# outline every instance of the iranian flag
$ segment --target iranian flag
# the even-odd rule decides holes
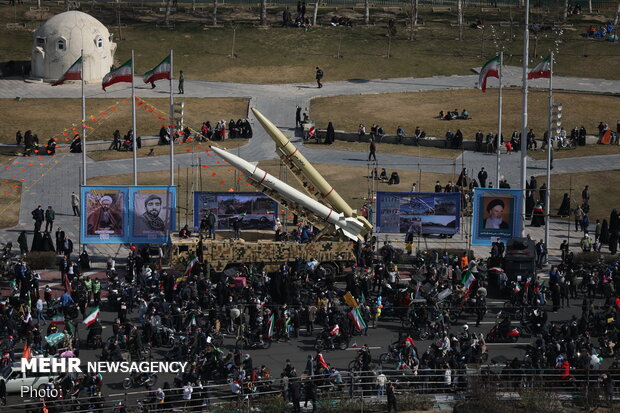
[[[528,79],[549,78],[551,77],[551,56],[549,56],[542,61],[528,73]]]
[[[466,271],[461,282],[464,286],[465,290],[469,291],[470,288],[473,282],[476,280],[472,272],[468,270],[469,271]]]
[[[362,331],[366,328],[366,324],[363,319],[361,314],[358,308],[354,308],[351,312],[348,313],[348,317],[352,320],[358,332]]]
[[[486,92],[486,83],[488,78],[491,77],[499,78],[500,58],[501,57],[497,56],[485,63],[480,72],[479,76],[478,87],[483,91],[481,92]]]
[[[268,322],[267,327],[268,327],[267,330],[266,338],[270,339],[274,336],[275,320],[275,314],[272,314]]]
[[[66,72],[55,82],[50,86],[56,86],[64,84],[65,82],[71,80],[73,81],[82,80],[82,56],[76,62],[72,64]]]
[[[197,325],[196,318],[194,314],[193,313],[189,321],[188,325],[188,329],[190,329],[195,326]]]
[[[94,323],[99,315],[100,310],[98,306],[92,309],[88,315],[84,318],[83,323],[88,326],[89,326]]]
[[[51,319],[51,325],[64,325],[65,323],[65,319],[63,314],[55,314]]]
[[[169,55],[157,66],[153,69],[145,73],[143,77],[144,83],[151,83],[163,79],[171,79],[171,60]]]
[[[502,268],[498,267],[493,267],[488,270],[489,271],[494,271],[500,273],[504,273],[504,270]]]
[[[113,70],[104,76],[102,83],[102,89],[105,91],[107,87],[120,82],[132,82],[132,60],[130,59],[119,67]]]
[[[199,261],[197,257],[195,256],[188,264],[185,271],[183,275],[183,277],[186,277],[190,275],[192,270],[194,267]]]

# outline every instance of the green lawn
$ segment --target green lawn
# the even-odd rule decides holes
[[[142,73],[150,69],[164,57],[170,48],[175,48],[175,67],[184,70],[187,78],[223,81],[274,83],[312,81],[316,64],[324,69],[326,82],[334,80],[432,76],[470,73],[471,67],[478,67],[503,47],[508,65],[519,65],[522,52],[522,31],[517,25],[522,18],[520,10],[502,9],[499,15],[480,15],[480,7],[465,8],[465,22],[470,23],[481,17],[485,20],[485,31],[466,26],[463,30],[463,40],[458,40],[460,30],[449,23],[456,21],[455,13],[432,13],[429,6],[421,7],[420,18],[425,23],[417,30],[415,40],[410,42],[407,25],[406,7],[376,8],[371,9],[371,26],[363,26],[362,8],[325,6],[319,9],[319,26],[305,30],[280,27],[282,6],[268,7],[269,28],[258,30],[258,6],[218,6],[220,28],[202,27],[212,22],[211,3],[203,4],[207,13],[203,16],[179,12],[172,15],[176,23],[173,30],[156,28],[155,22],[163,18],[162,14],[135,16],[132,7],[136,4],[124,3],[121,7],[122,38],[118,29],[113,30],[118,46],[116,61],[121,62],[128,58],[133,48],[136,52],[137,73]],[[552,30],[532,36],[530,54],[533,65],[552,49],[559,51],[555,74],[566,76],[581,76],[620,79],[620,71],[611,69],[620,65],[619,43],[585,39],[581,35],[589,25],[612,19],[615,12],[613,4],[609,3],[602,16],[571,16],[569,22],[574,25],[560,33]],[[28,61],[30,57],[32,34],[28,31],[9,31],[4,26],[0,30],[0,51],[4,60]],[[29,5],[0,8],[0,17],[7,22],[25,22],[31,30],[41,23],[28,18]],[[92,11],[89,3],[82,3],[83,9],[111,27],[117,24],[116,5],[99,2]],[[329,21],[333,15],[352,17],[355,25],[351,28],[330,26]],[[548,25],[557,20],[557,9],[547,15],[533,14],[530,22]],[[386,23],[391,17],[396,21],[397,33],[388,43]],[[231,24],[233,20],[237,23],[235,51],[236,58],[231,58],[233,31]],[[516,21],[513,30],[498,23],[509,21],[511,17]],[[53,13],[61,11],[63,6],[49,5]],[[183,10],[186,5],[180,4],[178,9]]]

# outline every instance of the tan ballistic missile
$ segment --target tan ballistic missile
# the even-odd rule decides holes
[[[274,141],[276,145],[283,153],[301,172],[313,185],[321,193],[321,198],[325,200],[337,211],[342,213],[346,217],[355,217],[362,222],[367,230],[372,230],[372,224],[362,216],[357,216],[352,209],[336,191],[318,172],[307,160],[281,131],[254,107],[252,111],[265,130]]]

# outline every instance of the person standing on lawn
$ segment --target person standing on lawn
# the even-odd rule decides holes
[[[324,74],[323,70],[321,70],[317,65],[316,70],[316,79],[318,88],[322,88],[323,86],[321,82],[322,77],[323,79]]]

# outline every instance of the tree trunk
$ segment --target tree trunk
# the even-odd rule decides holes
[[[167,0],[166,3],[165,13],[164,22],[165,25],[168,26],[170,21],[171,9],[171,1],[173,0]]]
[[[317,22],[318,12],[320,0],[315,0],[313,14],[313,26],[316,26]]]
[[[588,0],[589,14],[592,14],[592,0]]]
[[[565,22],[567,21],[568,15],[568,10],[569,4],[568,0],[564,0],[563,20]]]
[[[617,26],[619,21],[620,13],[620,0],[618,3],[616,12],[614,20],[614,26]]]
[[[267,26],[267,5],[266,0],[261,0],[260,5],[260,25],[263,26]]]
[[[365,7],[364,15],[364,19],[365,25],[369,25],[369,0],[365,0],[364,3],[364,9]]]
[[[196,1],[194,0],[192,0],[192,11],[195,11],[196,3]]]
[[[213,26],[217,26],[217,0],[214,0],[213,5]]]
[[[457,23],[459,27],[459,40],[462,40],[463,28],[463,0],[458,0],[457,3]]]
[[[417,26],[418,22],[419,1],[420,0],[412,0],[413,2],[413,12],[414,18],[413,16],[414,26]]]

